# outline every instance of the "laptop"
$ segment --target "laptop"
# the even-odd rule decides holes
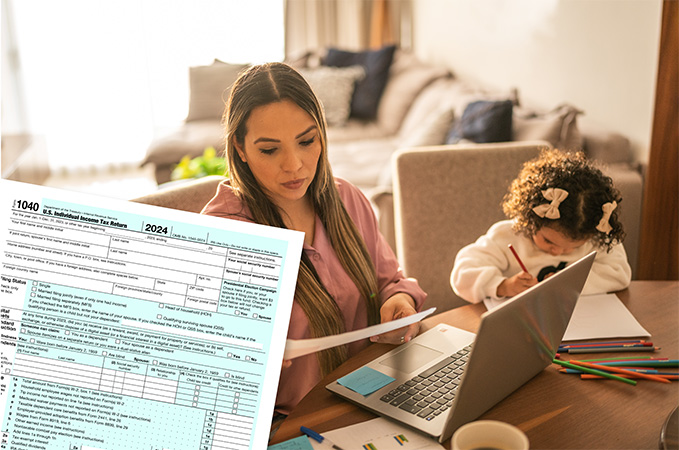
[[[328,390],[379,415],[393,419],[421,431],[444,443],[460,426],[477,418],[539,373],[550,364],[562,339],[597,252],[592,252],[559,272],[482,315],[477,335],[442,323],[365,365],[396,380],[365,397],[335,381],[325,386]]]

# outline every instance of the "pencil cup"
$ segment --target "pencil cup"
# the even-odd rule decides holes
[[[456,430],[451,441],[453,450],[529,450],[529,441],[526,435],[518,428],[507,423],[491,420],[481,420],[468,423]]]

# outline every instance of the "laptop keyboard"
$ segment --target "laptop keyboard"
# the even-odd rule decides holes
[[[419,417],[425,420],[431,420],[450,408],[459,385],[471,348],[470,344],[452,355],[402,384],[380,398],[383,401]]]

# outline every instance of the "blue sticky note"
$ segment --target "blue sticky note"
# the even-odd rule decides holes
[[[268,446],[267,450],[314,450],[307,436],[301,436],[270,446]]]
[[[338,383],[364,396],[366,396],[394,381],[395,379],[369,367],[363,367],[337,380]]]

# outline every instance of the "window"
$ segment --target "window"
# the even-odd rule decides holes
[[[2,131],[45,135],[51,169],[88,167],[137,162],[143,158],[146,148],[158,130],[178,125],[186,116],[188,109],[188,70],[190,66],[211,64],[215,58],[228,62],[247,63],[282,60],[284,52],[283,0],[204,0],[196,1],[138,0],[14,0],[11,4],[9,21],[18,58],[16,84],[26,116],[23,130],[6,129]],[[3,103],[4,114],[13,114]],[[3,58],[13,52],[3,50]]]

